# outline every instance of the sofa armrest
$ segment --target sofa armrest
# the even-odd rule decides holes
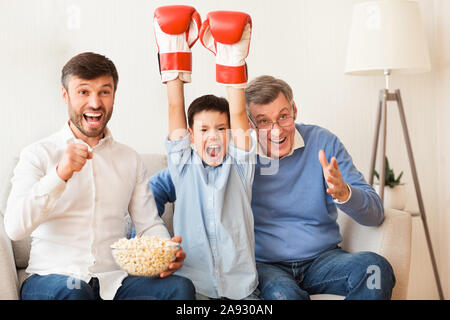
[[[393,209],[385,209],[385,218],[382,224],[377,227],[369,227],[360,225],[354,221],[344,213],[339,212],[339,216],[338,221],[343,239],[341,246],[349,252],[368,251],[374,252],[384,257],[389,261],[393,268],[396,279],[396,284],[393,291],[392,299],[407,299],[411,252],[412,219],[410,213]]]
[[[0,300],[15,300],[19,299],[18,279],[17,274],[11,242],[6,233],[4,227],[3,215],[0,214],[0,284]]]
[[[382,225],[383,231],[383,237],[380,246],[379,254],[386,258],[392,265],[396,279],[396,284],[393,290],[392,299],[397,300],[401,299],[406,300],[407,298],[411,256],[412,218],[410,213],[393,209],[388,209],[388,212]]]

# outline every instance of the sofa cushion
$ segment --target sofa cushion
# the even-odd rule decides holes
[[[17,270],[18,269],[27,268],[28,266],[29,259],[30,255],[31,243],[31,237],[25,237],[27,238],[17,241],[12,241],[12,246]]]
[[[147,170],[147,173],[151,176],[155,174],[159,171],[167,167],[167,156],[163,154],[141,154],[141,158]]]
[[[164,154],[141,154],[141,158],[143,161],[148,173],[150,178],[159,171],[167,167],[167,156]],[[171,236],[173,236],[173,220],[174,204],[169,203],[166,204],[164,213],[162,218]]]
[[[17,270],[18,282],[19,288],[21,288],[23,283],[30,275],[31,274],[26,273],[25,269],[19,269]],[[20,295],[20,292],[19,293]]]
[[[3,218],[4,217],[0,217],[0,284],[0,299],[5,300],[13,299],[14,300],[18,298],[18,282],[16,269],[13,256],[13,252],[10,241],[4,229]]]
[[[165,206],[165,210],[163,216],[162,214],[162,218],[169,232],[172,237],[174,236],[173,225],[173,220],[174,204],[172,203],[167,203]]]
[[[13,172],[19,158],[18,157],[14,157],[7,166],[7,174],[1,182],[0,187],[0,215],[4,215],[6,209],[7,203],[12,184],[11,185],[11,180],[13,176]]]
[[[32,238],[28,237],[24,239],[19,241],[12,241],[12,246],[15,262],[17,268],[26,268],[28,265],[29,257],[29,253],[31,246],[31,239]],[[11,180],[13,176],[14,168],[15,168],[20,157],[14,157],[10,162],[8,166],[8,174],[7,178],[3,182],[1,187],[0,200],[0,213],[3,215],[6,209],[7,202],[12,185]]]

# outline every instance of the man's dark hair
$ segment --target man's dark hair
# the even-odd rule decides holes
[[[116,91],[118,83],[118,74],[114,63],[106,57],[102,55],[90,52],[86,52],[77,55],[70,59],[62,69],[61,82],[65,89],[68,90],[68,83],[72,75],[82,79],[91,80],[103,76],[110,76],[113,78],[114,86],[114,91]]]
[[[188,122],[189,128],[192,128],[194,123],[194,116],[199,113],[203,111],[217,111],[221,113],[226,113],[228,120],[228,124],[230,124],[230,119],[229,106],[228,102],[225,98],[219,97],[212,95],[204,95],[194,100],[190,105],[188,109]]]

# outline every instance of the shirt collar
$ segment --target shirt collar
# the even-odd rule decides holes
[[[87,143],[75,137],[70,127],[69,121],[67,121],[63,127],[61,131],[63,137],[63,141],[67,144],[72,143],[79,143],[87,145]],[[88,145],[90,151],[91,150],[98,147],[103,144],[109,141],[113,141],[113,138],[110,130],[106,127],[105,126],[104,132],[104,136],[94,148],[89,147]]]
[[[292,155],[295,150],[301,148],[305,146],[304,140],[303,139],[300,133],[296,127],[295,129],[294,140],[294,144],[292,150],[291,149],[290,153],[283,157],[284,158]],[[262,157],[267,158],[274,160],[276,159],[269,157],[264,153],[263,149],[259,143],[258,142],[257,154]]]

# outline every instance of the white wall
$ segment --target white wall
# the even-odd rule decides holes
[[[204,19],[208,11],[221,9],[247,11],[252,15],[254,28],[248,64],[250,78],[263,74],[270,74],[283,78],[292,85],[299,110],[298,121],[324,126],[338,135],[351,153],[358,168],[367,176],[368,172],[378,92],[384,85],[383,78],[353,77],[343,75],[348,36],[353,4],[360,0],[227,0],[192,1],[106,0],[0,0],[0,173],[0,180],[5,178],[9,162],[25,146],[58,130],[67,119],[67,109],[61,99],[59,78],[61,69],[66,61],[76,54],[85,51],[92,51],[104,54],[114,61],[118,69],[120,78],[114,113],[110,125],[114,137],[141,152],[164,152],[164,141],[167,131],[165,86],[160,85],[152,25],[153,11],[157,6],[171,4],[189,4],[195,6]],[[433,240],[445,242],[446,246],[437,246],[446,270],[448,263],[448,236],[444,236],[443,225],[439,219],[449,212],[449,197],[444,193],[438,193],[438,187],[448,186],[449,179],[437,179],[444,173],[448,176],[447,162],[449,138],[436,139],[450,132],[446,123],[450,111],[442,105],[450,103],[450,98],[441,85],[439,98],[436,98],[438,78],[449,82],[449,58],[438,60],[436,48],[444,38],[443,23],[448,27],[448,3],[443,0],[420,0],[420,4],[430,44],[430,49],[434,68],[446,64],[446,72],[392,78],[391,88],[401,88],[416,162]],[[225,89],[215,84],[214,57],[197,42],[194,49],[193,83],[186,87],[187,105],[196,97],[208,93],[225,95]],[[396,110],[393,106],[389,111],[387,153],[396,172],[405,171],[404,179],[408,188],[408,209],[417,210],[401,128]],[[420,221],[416,218],[413,257],[411,296],[417,298],[435,298],[433,279],[426,261],[426,248],[420,236],[422,231]],[[441,25],[441,38],[436,37],[438,19]],[[446,15],[438,10],[437,6],[446,7]]]
[[[444,290],[447,294],[446,298],[450,299],[450,277],[448,272],[450,263],[450,237],[449,233],[450,221],[450,166],[447,164],[450,163],[450,128],[449,124],[450,116],[450,21],[450,1],[446,1],[440,0],[435,2],[436,21],[435,26],[436,30],[437,74],[436,86],[437,86],[437,101],[438,123],[437,121],[439,150],[438,157],[438,194],[439,214],[438,221],[440,222],[439,235],[439,240],[441,244],[439,255],[441,260],[440,263],[442,274],[442,279]]]

